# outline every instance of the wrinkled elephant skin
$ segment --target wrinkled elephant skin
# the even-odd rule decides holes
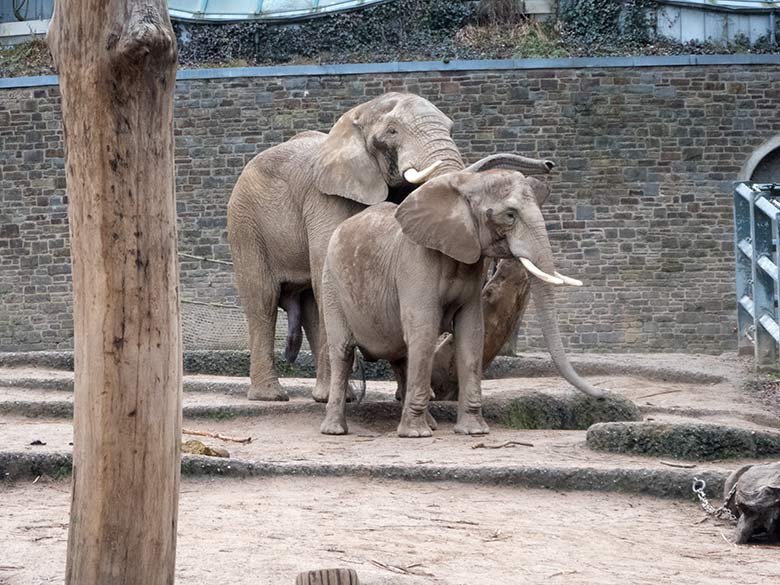
[[[321,431],[327,434],[347,433],[346,409],[347,382],[355,347],[370,359],[387,358],[395,367],[406,364],[406,389],[398,435],[404,437],[424,437],[432,434],[428,418],[434,352],[443,324],[452,324],[454,351],[459,389],[456,433],[477,435],[489,432],[481,411],[481,379],[484,349],[484,323],[482,300],[485,258],[517,258],[531,265],[534,276],[531,284],[544,326],[553,329],[544,333],[556,364],[569,381],[584,392],[598,397],[601,393],[573,373],[562,351],[550,290],[552,283],[564,283],[556,274],[540,206],[550,191],[545,183],[515,171],[483,169],[477,164],[471,169],[436,177],[415,191],[398,206],[387,204],[375,206],[342,223],[331,238],[323,272],[323,301],[332,372],[328,403]]]
[[[329,133],[305,132],[284,143],[260,153],[245,167],[234,188],[228,207],[228,234],[238,288],[249,326],[251,363],[249,398],[261,400],[287,400],[288,396],[279,383],[274,366],[274,334],[278,306],[290,307],[293,311],[286,355],[293,360],[299,348],[300,325],[304,329],[316,360],[317,380],[313,395],[319,401],[326,401],[329,383],[325,332],[319,308],[321,273],[328,242],[333,232],[343,221],[366,207],[388,200],[400,200],[415,188],[403,175],[419,181],[463,167],[462,159],[450,135],[452,122],[427,100],[411,94],[390,93],[351,109],[339,119]]]

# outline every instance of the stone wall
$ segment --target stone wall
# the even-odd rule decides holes
[[[257,153],[306,129],[326,130],[346,109],[386,91],[409,91],[428,97],[455,121],[454,136],[468,161],[502,150],[553,158],[558,164],[553,194],[545,210],[559,271],[585,279],[586,287],[559,291],[560,326],[570,349],[594,351],[675,351],[715,353],[736,348],[733,280],[731,182],[753,150],[780,130],[780,60],[747,58],[727,64],[664,66],[663,59],[622,59],[624,66],[615,66],[615,60],[558,60],[531,68],[512,62],[406,66],[407,72],[393,72],[391,67],[370,65],[378,72],[358,73],[360,65],[329,73],[315,67],[241,71],[181,72],[177,84],[175,126],[180,252],[229,260],[225,214],[231,188],[245,163]],[[0,350],[30,350],[68,347],[72,342],[69,290],[68,234],[58,89],[53,86],[0,88]],[[182,297],[232,305],[236,300],[230,268],[191,260],[182,260]],[[544,347],[537,328],[529,318],[519,347]],[[211,329],[219,333],[218,318]]]

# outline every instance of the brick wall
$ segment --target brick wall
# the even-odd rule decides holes
[[[508,151],[554,158],[558,165],[553,194],[545,210],[559,270],[586,280],[586,287],[559,292],[560,326],[571,349],[596,351],[682,351],[715,353],[735,348],[732,249],[731,182],[753,150],[780,130],[780,64],[669,67],[607,67],[414,72],[373,74],[185,79],[177,81],[175,127],[180,251],[228,260],[225,212],[231,188],[244,164],[258,152],[306,129],[327,130],[342,111],[391,89],[414,92],[429,98],[455,121],[454,137],[469,162],[493,152]],[[69,300],[69,261],[62,137],[57,87],[0,89],[0,350],[36,350],[71,346],[72,331]],[[182,297],[229,304],[236,301],[230,269],[187,259],[182,262]],[[538,329],[530,318],[519,347],[544,347]]]

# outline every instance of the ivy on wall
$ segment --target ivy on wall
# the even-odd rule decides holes
[[[283,63],[295,58],[328,57],[341,54],[362,55],[372,61],[386,54],[394,54],[407,48],[424,49],[442,58],[447,55],[449,43],[455,32],[474,16],[476,6],[471,2],[444,0],[397,0],[355,11],[333,14],[295,23],[275,24],[256,22],[217,25],[175,24],[182,62],[218,62],[245,61],[249,63]]]
[[[650,39],[650,30],[649,21],[654,15],[655,2],[651,0],[559,0],[559,18],[566,34],[587,43],[602,45],[619,43],[625,45],[639,45],[647,43]]]

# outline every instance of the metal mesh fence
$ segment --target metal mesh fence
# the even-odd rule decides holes
[[[185,287],[181,307],[183,346],[188,350],[249,350],[249,332],[243,308],[233,304],[204,301],[186,298],[187,292]],[[277,321],[275,335],[275,349],[283,350],[286,342],[287,330],[287,322],[286,313],[280,309],[277,314]],[[231,262],[214,258],[208,258],[179,252],[180,259],[196,260],[217,266],[232,273],[233,267]],[[305,337],[301,349],[306,350],[311,349]]]
[[[181,305],[183,337],[184,348],[188,350],[249,350],[249,336],[247,323],[242,307],[183,300]],[[281,351],[285,347],[287,331],[287,321],[285,312],[279,309],[275,334],[275,348]],[[310,350],[305,336],[301,350]]]

